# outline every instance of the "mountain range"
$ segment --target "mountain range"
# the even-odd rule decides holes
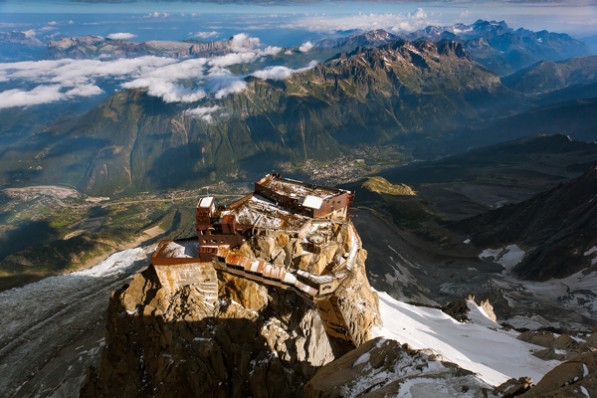
[[[208,42],[186,41],[164,41],[154,40],[139,43],[124,39],[114,39],[91,35],[82,37],[67,37],[47,43],[49,56],[53,58],[85,58],[108,57],[114,58],[125,57],[135,57],[147,55],[179,57],[191,57],[223,55],[232,52],[232,40]]]
[[[557,62],[545,60],[523,69],[503,78],[502,81],[506,86],[518,91],[530,94],[540,94],[563,89],[568,87],[585,85],[597,83],[597,56],[589,56],[583,57],[573,58]]]
[[[320,42],[319,46],[336,48],[345,51],[349,51],[359,46],[369,47],[383,45],[401,38],[411,41],[423,40],[436,42],[447,41],[457,41],[461,42],[472,58],[493,72],[501,76],[507,75],[541,61],[557,61],[569,58],[589,55],[590,51],[586,44],[566,34],[550,32],[544,30],[537,32],[522,28],[516,29],[509,27],[505,21],[496,21],[478,20],[471,24],[458,24],[446,26],[429,26],[423,29],[408,33],[401,33],[393,34],[380,29],[363,34],[359,33],[345,38],[335,39],[326,39]]]
[[[508,205],[460,223],[458,226],[471,234],[471,239],[478,245],[505,246],[509,244],[516,244],[528,248],[525,258],[512,270],[524,279],[545,280],[553,278],[563,278],[585,269],[592,270],[597,262],[592,254],[597,251],[597,227],[597,164],[576,179],[563,183],[548,191],[539,194],[521,203]]]
[[[26,122],[28,112],[6,112],[6,130],[2,135],[6,142],[0,171],[3,184],[44,184],[60,180],[88,193],[109,194],[168,188],[202,181],[235,179],[241,174],[271,170],[280,161],[298,161],[308,159],[331,160],[362,145],[399,144],[405,152],[423,159],[540,132],[572,134],[576,138],[591,139],[596,124],[591,116],[597,89],[595,56],[555,62],[545,60],[501,79],[487,69],[467,41],[482,39],[495,44],[519,42],[531,51],[537,46],[543,48],[534,57],[557,58],[582,52],[581,45],[565,35],[511,29],[504,23],[478,21],[473,24],[430,28],[412,34],[413,42],[381,30],[323,42],[311,50],[314,58],[333,53],[337,54],[314,67],[295,72],[285,79],[244,75],[245,90],[220,99],[207,99],[191,105],[166,103],[142,90],[133,89],[116,92],[84,114],[60,122],[52,121],[56,114],[49,109],[37,131],[17,132]],[[183,42],[134,42],[94,37],[60,39],[50,44],[58,54],[85,57],[107,54],[118,56],[150,54],[188,57],[232,51],[231,40],[207,43]],[[521,38],[532,38],[533,46]]]
[[[284,81],[246,77],[247,89],[240,93],[201,104],[201,109],[211,110],[210,118],[193,116],[188,105],[168,104],[139,90],[120,91],[83,116],[51,127],[43,134],[39,173],[33,173],[32,181],[48,181],[60,175],[69,183],[87,192],[110,193],[131,189],[164,188],[215,175],[219,178],[232,178],[243,170],[268,170],[279,160],[328,159],[359,144],[383,144],[401,137],[434,136],[496,114],[496,99],[517,96],[501,85],[499,78],[482,68],[468,57],[459,43],[408,42],[400,40],[382,47],[360,48],[349,54],[341,55],[302,73],[296,73]]]
[[[560,60],[589,54],[588,46],[566,34],[550,32],[544,30],[536,32],[522,28],[514,29],[508,26],[505,21],[494,21],[478,20],[471,24],[457,24],[450,26],[431,26],[408,35],[408,39],[426,39],[435,41],[448,39],[452,40],[456,39],[462,41],[464,46],[475,60],[479,62],[498,75],[506,75],[533,64],[542,60]]]

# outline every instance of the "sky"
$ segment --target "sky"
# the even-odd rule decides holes
[[[513,27],[524,27],[536,30],[547,30],[564,32],[579,36],[597,34],[597,0],[555,1],[551,0],[507,1],[487,1],[457,0],[429,1],[337,1],[301,0],[290,3],[281,0],[235,1],[220,0],[216,3],[200,1],[185,1],[85,0],[81,1],[63,0],[0,0],[0,18],[5,24],[14,13],[47,14],[64,13],[68,14],[127,13],[166,18],[184,15],[204,16],[217,14],[231,16],[251,15],[247,23],[255,22],[255,17],[260,17],[264,24],[277,27],[290,26],[316,31],[343,29],[402,26],[406,30],[419,28],[423,24],[451,24],[457,22],[469,23],[477,19],[505,20]],[[414,20],[413,16],[419,9],[424,11],[424,17]]]

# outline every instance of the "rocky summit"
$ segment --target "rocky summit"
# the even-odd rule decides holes
[[[303,387],[320,368],[373,338],[376,328],[381,326],[377,294],[370,288],[365,271],[366,254],[347,214],[349,191],[328,189],[268,175],[256,184],[256,192],[229,205],[216,208],[213,198],[202,198],[197,207],[198,239],[162,242],[152,257],[152,264],[112,295],[108,309],[106,342],[98,369],[91,369],[81,395],[85,397],[111,396],[132,397],[140,396],[261,397],[304,396]],[[307,195],[296,203],[292,197]],[[336,208],[325,209],[329,203]]]

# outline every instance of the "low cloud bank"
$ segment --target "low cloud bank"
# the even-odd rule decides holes
[[[303,72],[313,68],[317,65],[317,61],[311,61],[308,66],[303,68],[293,69],[283,66],[276,66],[267,68],[255,72],[251,75],[263,80],[285,80],[293,74]]]
[[[191,103],[209,97],[220,99],[228,95],[243,91],[246,87],[246,83],[241,76],[234,75],[226,68],[234,65],[253,62],[263,57],[279,54],[283,49],[276,47],[263,47],[258,39],[242,33],[233,37],[231,42],[234,53],[208,58],[179,59],[163,57],[146,56],[129,59],[124,58],[113,60],[83,60],[69,59],[0,63],[0,84],[10,85],[8,90],[0,91],[0,109],[37,105],[94,96],[104,93],[100,87],[102,83],[119,83],[123,89],[146,89],[149,94],[170,103],[176,102]],[[123,38],[132,34],[121,32],[109,36]],[[283,75],[289,73],[277,71]]]
[[[109,39],[116,40],[128,40],[132,39],[137,36],[136,35],[131,33],[124,32],[121,32],[117,33],[110,34],[106,37]]]

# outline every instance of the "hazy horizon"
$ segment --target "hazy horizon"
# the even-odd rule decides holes
[[[181,18],[201,18],[207,16],[216,16],[216,21],[228,18],[241,29],[250,29],[258,26],[276,29],[296,29],[325,33],[354,29],[367,30],[381,28],[395,32],[416,30],[431,25],[445,25],[457,23],[471,23],[478,19],[491,20],[505,20],[511,27],[567,33],[579,37],[597,35],[597,6],[591,1],[577,2],[573,5],[565,2],[543,1],[485,1],[481,2],[461,1],[386,2],[382,1],[369,2],[365,1],[307,1],[282,4],[272,1],[267,3],[247,1],[217,3],[192,1],[71,1],[35,0],[25,3],[15,0],[0,1],[0,29],[19,28],[18,24],[29,19],[31,15],[47,16],[97,14],[124,14],[129,16],[163,21]]]

